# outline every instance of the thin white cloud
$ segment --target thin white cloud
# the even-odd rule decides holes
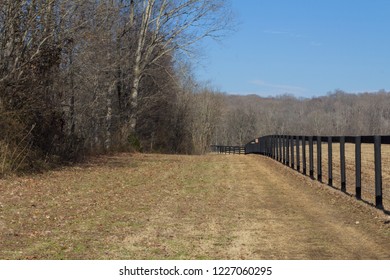
[[[310,45],[315,47],[319,47],[323,45],[321,42],[312,41],[311,40]]]
[[[272,95],[277,94],[291,94],[299,96],[301,96],[307,93],[307,89],[303,87],[293,85],[277,84],[267,82],[263,80],[252,80],[254,81],[250,81],[250,83],[259,87],[259,91],[263,92],[267,92]]]
[[[305,38],[305,36],[303,35],[291,32],[276,30],[264,30],[263,33],[277,35],[282,35],[294,38]]]
[[[307,43],[311,46],[317,47],[322,46],[322,43],[317,41],[311,40],[310,39],[310,38],[304,35],[296,33],[283,31],[279,30],[263,30],[263,33],[267,34],[284,36],[287,37],[299,39],[303,39],[309,42]]]
[[[264,30],[263,32],[267,34],[283,35],[287,34],[287,32],[274,30]]]
[[[252,95],[256,95],[265,98],[270,98],[278,96],[278,95],[266,93],[253,91],[241,92],[237,92],[233,91],[235,92],[228,92],[229,95],[239,95],[243,96]]]

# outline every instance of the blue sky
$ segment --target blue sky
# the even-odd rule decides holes
[[[219,43],[210,40],[203,42],[204,61],[196,67],[195,74],[201,81],[208,81],[219,90],[231,94],[257,94],[261,96],[273,96],[288,93],[300,97],[318,96],[339,89],[349,92],[377,91],[381,89],[390,90],[390,0],[230,0],[238,23],[237,30]]]

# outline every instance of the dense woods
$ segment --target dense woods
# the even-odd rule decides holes
[[[0,0],[0,175],[18,170],[37,169],[48,163],[72,162],[88,155],[110,152],[135,150],[171,153],[201,154],[208,151],[210,144],[222,144],[237,145],[244,144],[256,136],[277,133],[311,134],[315,135],[366,134],[390,134],[390,95],[384,91],[373,94],[366,93],[357,95],[337,91],[324,97],[309,99],[298,99],[288,95],[275,98],[261,98],[257,96],[231,96],[217,92],[197,82],[191,73],[191,57],[199,41],[206,37],[219,37],[230,27],[232,21],[226,1],[208,0],[100,0],[93,1],[68,0]]]
[[[136,150],[181,153],[204,152],[210,141],[210,136],[199,136],[194,131],[202,128],[200,122],[208,121],[214,123],[203,104],[215,109],[214,98],[208,89],[196,87],[188,66],[190,62],[188,58],[194,51],[198,42],[206,37],[217,37],[224,33],[230,23],[229,11],[225,1],[209,0],[41,0],[0,0],[0,174],[20,169],[39,168],[40,164],[55,162],[74,161],[86,155],[125,150]],[[205,133],[210,133],[213,124],[206,124]]]

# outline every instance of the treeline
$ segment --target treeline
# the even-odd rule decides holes
[[[0,0],[0,175],[18,170],[37,169],[48,163],[72,162],[91,154],[134,150],[173,153],[199,154],[207,152],[211,144],[241,145],[258,136],[270,134],[339,135],[390,134],[390,97],[388,92],[353,94],[337,91],[322,97],[307,99],[298,99],[288,95],[275,98],[263,98],[256,96],[230,96],[216,92],[205,86],[199,86],[191,74],[188,57],[193,54],[197,43],[205,37],[221,35],[231,23],[227,1],[219,0],[14,0]]]
[[[226,1],[212,0],[26,0],[0,0],[0,174],[22,169],[39,168],[40,164],[55,162],[74,161],[87,155],[135,149],[175,153],[202,153],[208,148],[218,113],[218,100],[211,90],[197,86],[188,69],[188,55],[192,53],[198,41],[206,37],[219,36],[231,23]]]
[[[390,135],[390,93],[385,91],[355,94],[348,93],[337,90],[324,96],[307,99],[298,98],[288,95],[281,96],[274,98],[262,98],[256,95],[248,96],[223,96],[224,104],[222,111],[224,112],[213,139],[213,144],[234,145],[242,145],[259,136],[274,134],[313,135],[347,135],[351,136],[358,135]]]

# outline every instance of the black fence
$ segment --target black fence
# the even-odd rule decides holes
[[[328,185],[333,187],[334,181],[334,167],[333,167],[335,155],[333,147],[333,143],[339,143],[339,165],[340,187],[341,191],[346,192],[346,155],[345,144],[350,143],[354,144],[354,157],[355,189],[354,194],[357,199],[362,199],[362,144],[373,144],[375,180],[374,178],[375,207],[383,209],[382,166],[382,144],[390,144],[390,136],[356,136],[352,137],[346,136],[302,136],[280,135],[271,135],[258,138],[245,145],[245,154],[260,154],[268,156],[308,176],[321,182],[323,181],[323,149],[322,145],[327,145],[327,173]],[[316,147],[316,167],[314,160],[314,150]],[[313,176],[316,172],[316,177]]]
[[[214,152],[222,154],[245,154],[245,146],[228,146],[216,145],[212,145],[211,148],[212,152]]]

